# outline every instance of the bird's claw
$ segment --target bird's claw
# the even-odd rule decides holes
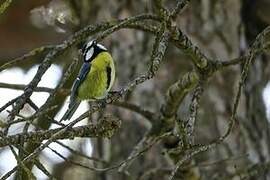
[[[106,103],[107,105],[106,99],[101,99],[97,101],[101,108],[104,109],[106,108]]]

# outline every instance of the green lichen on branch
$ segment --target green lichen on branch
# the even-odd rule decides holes
[[[209,59],[205,56],[197,46],[193,44],[191,40],[178,28],[176,27],[172,27],[171,32],[172,39],[176,46],[180,48],[183,52],[190,56],[194,64],[200,69],[204,69],[207,67]]]
[[[10,5],[12,2],[12,0],[7,0],[1,4],[0,7],[0,15],[2,15]]]
[[[175,7],[170,15],[170,18],[175,19],[180,12],[187,6],[190,0],[181,0],[177,3],[176,7]]]
[[[196,86],[199,80],[199,77],[197,73],[193,71],[191,72],[189,72],[186,74],[180,79],[177,82],[170,86],[170,87],[167,92],[165,97],[165,101],[162,106],[161,109],[162,115],[165,117],[172,117],[175,113],[177,109],[181,103],[183,99],[187,94],[191,90]]]
[[[65,132],[62,133],[54,140],[59,139],[72,139],[78,137],[95,137],[110,138],[115,132],[117,130],[120,128],[121,124],[120,120],[115,118],[104,118],[97,124],[96,125],[92,124],[81,126],[76,127],[72,128],[68,128]],[[40,131],[23,133],[19,133],[15,135],[8,136],[0,138],[0,147],[2,147],[6,146],[10,144],[15,145],[19,144],[21,141],[26,142],[42,142],[42,141],[50,139],[53,135],[62,130],[64,128],[55,128],[57,129],[53,129],[44,131]]]

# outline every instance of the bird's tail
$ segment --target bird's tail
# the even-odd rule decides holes
[[[69,105],[68,109],[62,118],[61,118],[60,122],[67,120],[70,120],[73,115],[80,104],[80,101],[78,101],[74,102],[70,107]]]

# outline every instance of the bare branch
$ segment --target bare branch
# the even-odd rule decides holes
[[[169,118],[173,116],[177,110],[177,109],[184,98],[188,92],[194,88],[198,82],[199,81],[199,77],[197,73],[195,72],[190,72],[186,74],[169,88],[166,94],[165,101],[161,107],[161,112],[164,117],[168,117]]]
[[[16,160],[19,167],[26,172],[27,176],[27,178],[32,179],[36,179],[32,172],[31,173],[31,169],[30,171],[26,166],[21,160],[19,156],[16,152],[15,149],[11,146],[9,146],[11,150],[11,151],[13,154]],[[20,174],[20,169],[19,172]]]
[[[173,180],[178,170],[183,164],[185,162],[189,160],[194,157],[194,156],[198,154],[209,150],[210,149],[214,148],[217,144],[215,143],[210,143],[212,144],[204,145],[203,145],[196,147],[195,148],[185,152],[185,156],[184,154],[176,164],[174,169],[171,174],[169,178],[169,180]]]
[[[0,67],[0,72],[5,69],[9,68],[16,64],[17,66],[18,64],[19,63],[23,61],[25,64],[25,60],[28,60],[40,54],[48,52],[56,47],[54,46],[43,46],[32,50],[26,54],[25,54],[22,56],[9,61],[1,66]]]
[[[189,144],[193,144],[194,140],[194,130],[195,120],[196,122],[199,107],[199,103],[203,92],[203,88],[200,84],[195,90],[194,95],[193,93],[192,100],[190,106],[190,115],[187,122],[186,127],[187,131],[188,139]]]
[[[120,121],[115,119],[111,119],[109,120],[104,120],[100,122],[96,125],[91,124],[83,126],[73,127],[75,128],[69,128],[68,131],[64,131],[64,132],[57,136],[56,136],[54,140],[59,139],[72,139],[76,137],[111,137],[114,133],[120,126]],[[15,145],[20,143],[21,141],[26,142],[41,142],[45,140],[52,138],[55,134],[66,128],[55,128],[57,129],[53,129],[44,131],[40,131],[23,133],[19,133],[15,135],[4,137],[0,139],[0,147],[3,147],[9,145]]]
[[[83,164],[79,162],[76,162],[71,159],[67,158],[60,153],[55,150],[52,148],[48,146],[46,147],[52,151],[52,152],[65,161],[73,165],[74,165],[85,168],[92,171],[100,171],[100,169],[93,167],[88,166]]]
[[[130,165],[131,165],[132,161],[133,160],[144,153],[145,152],[149,150],[154,144],[166,137],[172,134],[170,133],[165,133],[161,135],[157,136],[151,136],[151,134],[147,133],[146,133],[139,143],[133,148],[133,150],[125,161],[122,162],[118,169],[119,172],[124,172],[125,174],[127,170]]]
[[[170,13],[170,18],[175,19],[177,16],[181,11],[183,9],[186,7],[190,0],[179,0],[176,6],[173,10],[171,14]]]
[[[249,59],[252,54],[250,53],[247,54],[227,61],[219,61],[217,65],[217,67],[218,69],[234,65],[237,65],[243,63],[247,60]],[[252,51],[256,54],[257,54],[257,55],[262,53],[266,50],[268,50],[270,46],[270,42],[266,42],[268,43],[263,43],[263,46],[261,47],[252,47],[256,49],[251,50],[253,49],[249,50]]]
[[[265,42],[264,43],[264,39],[270,32],[270,26],[269,26],[263,30],[256,38],[251,48],[251,50],[248,56],[249,57],[245,63],[243,69],[241,73],[241,77],[238,84],[238,87],[234,102],[233,107],[232,114],[231,114],[229,127],[226,133],[221,138],[221,140],[227,137],[230,133],[233,127],[236,120],[236,116],[238,107],[240,100],[241,95],[244,84],[247,77],[249,68],[252,62],[257,55],[258,55],[259,51],[256,51],[256,49],[260,49],[263,45]]]
[[[126,102],[125,102],[115,101],[117,102],[113,102],[113,105],[127,109],[137,113],[141,115],[151,122],[153,122],[155,115],[154,113],[144,109],[137,105]]]
[[[19,97],[15,98],[11,100],[4,105],[0,108],[0,112],[1,112],[11,105],[14,104]]]
[[[17,90],[24,90],[26,86],[27,85],[19,84],[14,84],[4,83],[0,82],[0,88],[5,88]],[[46,92],[50,93],[53,89],[45,87],[35,87],[34,90],[36,92]]]
[[[269,162],[262,163],[258,163],[251,166],[247,168],[243,169],[240,170],[230,176],[226,177],[228,178],[223,178],[228,180],[230,179],[234,179],[233,178],[240,175],[242,179],[248,179],[257,178],[259,174],[260,175],[261,175],[268,172],[270,168],[270,162],[268,161]]]
[[[173,27],[171,30],[171,36],[172,40],[175,44],[175,45],[192,58],[194,64],[200,69],[204,69],[209,65],[209,61],[210,61],[201,51],[197,46],[193,44],[189,38],[178,28],[177,27]]]
[[[73,149],[70,147],[59,141],[56,141],[56,143],[65,148],[70,152],[74,154],[82,157],[92,161],[100,162],[105,164],[109,163],[104,160],[98,158],[92,157],[90,157],[78,151]]]
[[[52,180],[56,180],[56,178],[54,178],[52,174],[48,171],[42,163],[37,160],[34,160],[36,167],[44,173],[48,178]]]

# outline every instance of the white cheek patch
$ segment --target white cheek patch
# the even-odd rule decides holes
[[[103,45],[99,44],[97,44],[98,47],[103,50],[107,51],[107,50]]]
[[[85,60],[88,61],[90,60],[93,55],[94,51],[94,50],[93,46],[92,48],[90,48],[87,52],[85,56]]]
[[[92,47],[93,41],[93,40],[89,42],[88,41],[86,48],[87,50],[91,45]]]

